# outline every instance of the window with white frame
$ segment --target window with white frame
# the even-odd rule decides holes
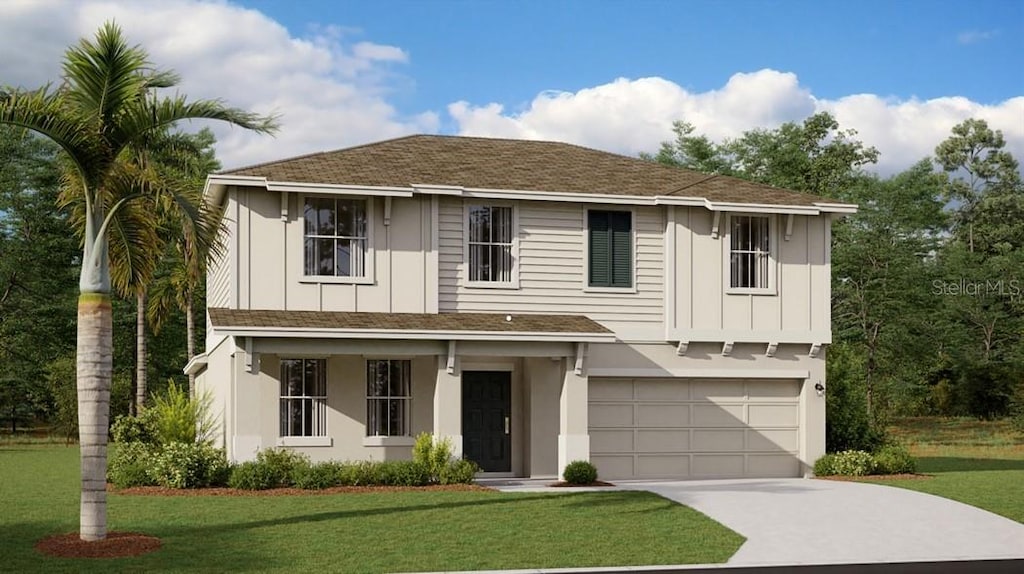
[[[737,289],[765,290],[770,288],[770,220],[769,216],[732,215],[730,227],[730,288]]]
[[[513,206],[470,205],[467,209],[468,224],[467,257],[468,261],[469,281],[479,283],[514,283],[514,263],[513,244],[515,236]]]
[[[317,276],[361,278],[366,276],[366,267],[368,236],[367,200],[323,197],[305,198],[304,213],[304,276]]]
[[[411,360],[402,360],[380,359],[382,360],[367,360],[367,413],[366,432],[367,436],[411,436],[410,416],[411,410]]]
[[[280,395],[280,437],[323,437],[327,435],[326,374],[326,359],[281,359]]]

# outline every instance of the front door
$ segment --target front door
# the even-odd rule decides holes
[[[462,420],[463,448],[465,457],[477,463],[483,472],[511,472],[511,373],[492,371],[463,371],[462,376],[462,404],[463,416]]]

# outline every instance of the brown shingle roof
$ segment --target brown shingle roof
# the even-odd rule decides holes
[[[414,313],[334,312],[269,310],[243,310],[220,308],[209,308],[209,315],[213,327],[227,329],[236,328],[305,329],[387,331],[485,332],[492,333],[612,334],[607,328],[584,316],[568,315],[515,314],[509,322],[504,314],[459,313],[424,314]]]
[[[318,153],[226,171],[230,175],[262,177],[269,181],[320,184],[407,187],[415,184],[547,192],[603,194],[609,195],[702,197],[715,202],[750,203],[809,206],[822,201],[820,197],[790,191],[727,176],[706,174],[574,145],[556,142],[429,135],[415,135],[340,150]]]

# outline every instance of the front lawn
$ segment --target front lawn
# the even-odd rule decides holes
[[[921,491],[963,502],[1024,523],[1024,438],[1014,432],[1007,421],[979,421],[975,419],[926,417],[898,421],[891,430],[907,446],[918,461],[918,473],[934,475],[934,478],[918,480],[872,480],[878,483]]]
[[[21,572],[198,571],[290,571],[384,572],[702,563],[725,562],[745,539],[699,513],[650,493],[609,491],[567,494],[512,494],[483,491],[444,492],[438,491],[287,496],[108,496],[110,530],[137,531],[161,538],[162,549],[146,556],[113,560],[57,559],[37,554],[32,544],[46,536],[78,529],[78,449],[71,446],[10,445],[0,449],[0,570]]]

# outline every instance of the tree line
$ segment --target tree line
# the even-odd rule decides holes
[[[859,205],[859,212],[834,222],[832,238],[832,344],[828,350],[828,449],[871,448],[881,440],[885,423],[893,417],[923,415],[998,417],[1014,414],[1024,421],[1024,191],[1018,162],[1006,148],[1004,136],[981,119],[969,119],[955,126],[946,140],[936,143],[935,154],[894,175],[883,177],[866,170],[879,159],[879,151],[860,142],[855,131],[841,128],[834,117],[825,112],[772,129],[756,129],[717,143],[684,121],[674,123],[675,140],[663,143],[656,153],[641,156],[659,163],[742,178]]]

